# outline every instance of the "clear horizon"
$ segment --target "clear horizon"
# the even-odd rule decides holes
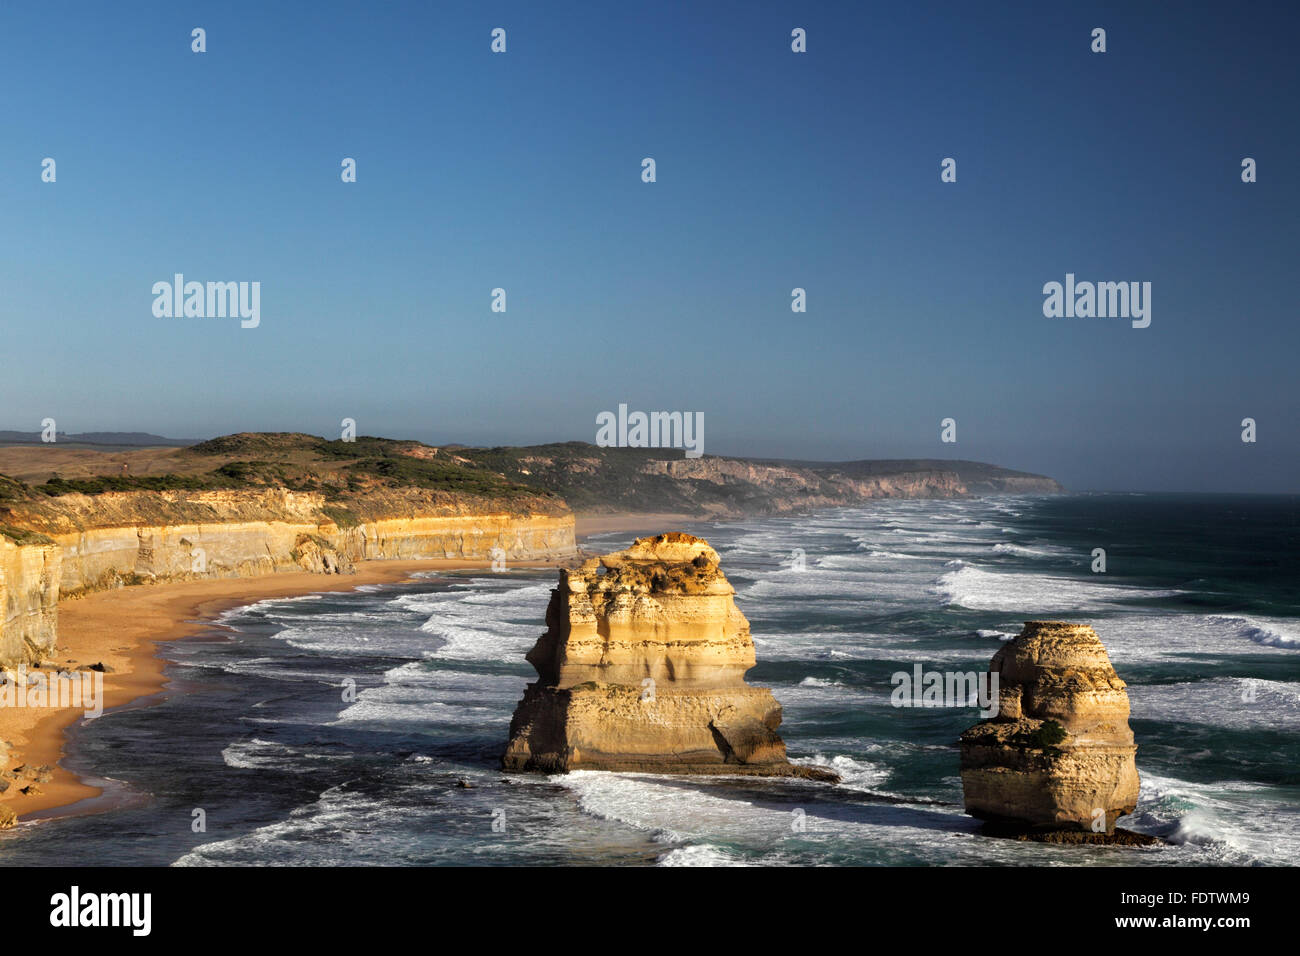
[[[813,460],[957,457],[1050,476],[1072,490],[1296,493],[1300,468],[1294,281],[1300,188],[1288,168],[1300,138],[1288,116],[1300,90],[1293,50],[1300,14],[1292,5],[1050,8],[1019,2],[988,9],[936,3],[899,10],[745,2],[592,11],[582,4],[394,5],[364,14],[334,1],[299,10],[141,3],[130,20],[89,2],[7,10],[0,42],[9,89],[25,91],[0,143],[3,186],[0,426],[34,432],[50,417],[62,432],[137,431],[190,440],[241,431],[299,431],[330,436],[350,417],[361,434],[483,446],[595,440],[597,415],[618,406],[703,413],[706,455]],[[179,273],[199,282],[260,282],[260,320],[158,317],[153,286]],[[1124,318],[1046,317],[1044,284],[1150,282],[1148,328]],[[1107,30],[1106,53],[1089,50],[1092,28]],[[1258,162],[1258,182],[1241,182],[1242,158]],[[793,28],[807,30],[807,53],[791,52]],[[957,443],[940,441],[941,421],[956,419]],[[957,182],[941,182],[941,160],[956,159]],[[791,312],[792,289],[806,289],[807,312]],[[507,30],[507,52],[490,51],[495,27]],[[43,158],[57,160],[57,181],[41,182]],[[357,182],[340,181],[343,159],[356,159]],[[206,52],[191,51],[192,28],[206,29]],[[507,290],[507,312],[490,310],[494,288]],[[642,158],[656,159],[656,182],[642,182]],[[1243,418],[1257,422],[1257,442],[1241,441]]]

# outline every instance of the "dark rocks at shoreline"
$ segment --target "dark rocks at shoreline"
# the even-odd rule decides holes
[[[1137,847],[1160,846],[1165,845],[1165,841],[1158,837],[1116,827],[1112,833],[1072,830],[1029,830],[1010,822],[987,821],[980,829],[981,836],[1060,845],[1091,845]]]

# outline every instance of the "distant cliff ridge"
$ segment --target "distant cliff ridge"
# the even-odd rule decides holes
[[[456,453],[511,480],[532,485],[557,494],[579,512],[675,512],[712,517],[770,514],[852,505],[879,498],[948,498],[979,495],[1065,492],[1055,479],[976,462],[956,460],[887,460],[832,463],[731,458],[712,456],[688,459],[670,449],[605,448],[579,442],[548,445],[489,449],[458,449]]]

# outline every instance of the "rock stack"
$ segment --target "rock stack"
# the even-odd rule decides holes
[[[546,613],[547,630],[526,657],[540,677],[528,687],[514,714],[503,765],[506,770],[553,772],[588,769],[676,773],[751,774],[838,780],[829,770],[791,765],[777,731],[783,712],[769,689],[748,686],[742,677],[756,662],[748,622],[734,604],[734,590],[720,570],[718,554],[703,540],[677,531],[637,540],[629,549],[585,562],[577,570],[561,570]]]
[[[1139,788],[1126,685],[1117,675],[1099,638],[1090,626],[1053,621],[1029,621],[1018,636],[997,651],[989,669],[998,675],[1000,702],[999,715],[967,730],[961,737],[961,772],[967,813],[990,822],[994,831],[1052,839],[1052,834],[1087,834],[1089,839],[1072,838],[1067,842],[1098,842],[1114,836],[1116,819],[1135,810]]]

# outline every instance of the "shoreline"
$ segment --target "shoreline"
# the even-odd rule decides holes
[[[489,559],[428,559],[360,561],[352,575],[327,575],[293,571],[246,578],[224,578],[133,586],[98,592],[60,602],[57,644],[50,660],[62,671],[103,664],[102,715],[129,707],[152,705],[168,695],[167,661],[159,655],[158,644],[189,637],[211,628],[222,613],[260,601],[313,594],[349,592],[366,585],[407,583],[419,572],[488,569]],[[21,824],[82,812],[102,812],[120,804],[122,798],[64,767],[70,730],[86,721],[83,708],[0,708],[0,740],[13,744],[7,754],[0,746],[0,769],[12,771],[20,767],[51,767],[47,782],[8,778],[9,789],[0,795],[0,808],[12,809]],[[684,523],[710,519],[673,513],[577,515],[575,534],[578,560],[584,557],[584,539],[594,535],[621,533],[642,534],[672,530]],[[561,567],[573,557],[511,563],[516,568]],[[37,786],[39,793],[22,794],[22,787]]]
[[[302,572],[285,572],[250,578],[223,578],[127,587],[95,593],[60,603],[57,645],[50,659],[64,672],[95,663],[104,665],[102,700],[103,715],[128,707],[147,706],[167,696],[169,683],[165,670],[168,662],[158,654],[158,643],[190,637],[212,627],[222,612],[266,600],[322,593],[346,593],[366,585],[408,583],[419,572],[488,569],[488,559],[412,559],[359,562],[355,574],[336,576]],[[47,782],[7,779],[10,788],[0,796],[0,806],[16,813],[20,822],[76,813],[79,805],[104,802],[108,810],[115,801],[101,801],[106,791],[63,766],[70,729],[86,720],[82,707],[61,708],[0,708],[0,740],[13,743],[1,767],[9,772],[21,766],[52,768]],[[513,563],[513,568],[559,567],[566,559]],[[23,795],[21,788],[34,784],[40,792]]]

